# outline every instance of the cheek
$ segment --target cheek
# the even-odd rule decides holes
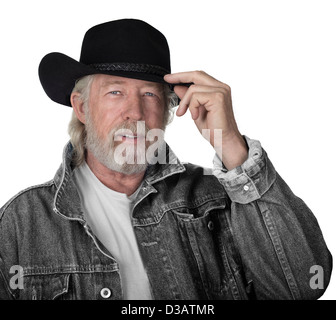
[[[112,112],[107,110],[107,112],[102,111],[101,109],[99,113],[98,109],[97,111],[92,118],[95,127],[97,132],[99,135],[99,137],[105,138],[114,127],[119,124],[120,120],[117,116],[116,112]]]
[[[159,115],[156,117],[152,115],[150,117],[145,120],[147,121],[145,121],[148,127],[152,129],[157,129],[162,128],[163,124],[163,116],[161,115]]]
[[[151,129],[156,128],[162,128],[164,119],[164,110],[162,107],[158,106],[156,106],[158,107],[151,110],[150,109],[146,115],[146,123]]]
[[[90,125],[92,129],[91,130],[93,129],[97,136],[101,139],[105,139],[108,133],[108,129],[107,124],[104,118],[96,115],[94,116],[92,116],[90,120]],[[87,124],[89,124],[88,122]]]

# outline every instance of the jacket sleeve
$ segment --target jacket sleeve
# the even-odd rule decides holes
[[[5,271],[5,265],[0,255],[0,300],[8,300],[13,299],[12,295],[10,293],[10,289],[9,287],[10,283],[10,279],[7,279]]]
[[[256,299],[318,299],[324,292],[330,280],[332,265],[332,257],[327,247],[317,221],[313,214],[303,201],[294,194],[275,170],[266,153],[262,148],[259,141],[253,140],[245,137],[249,150],[249,157],[242,165],[228,172],[216,155],[214,162],[214,173],[224,187],[231,201],[230,221],[235,241],[241,256],[247,282],[253,288]]]
[[[0,300],[6,300],[15,299],[16,294],[14,292],[19,290],[13,290],[14,287],[16,287],[16,276],[13,272],[18,265],[16,258],[17,256],[17,243],[15,240],[15,223],[10,219],[10,215],[5,215],[5,206],[2,208],[0,208]]]

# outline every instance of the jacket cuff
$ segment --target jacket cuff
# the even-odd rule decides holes
[[[243,164],[229,171],[225,167],[216,153],[215,157],[213,161],[214,166],[213,173],[219,180],[224,187],[228,195],[232,201],[237,203],[246,204],[261,198],[264,193],[269,189],[274,182],[276,177],[276,172],[271,162],[267,157],[267,153],[263,150],[259,141],[250,139],[245,136],[244,137],[249,149],[248,158]]]

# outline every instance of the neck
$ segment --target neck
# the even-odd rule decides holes
[[[138,173],[134,174],[130,174],[130,175],[111,170],[106,167],[97,160],[90,151],[88,151],[86,161],[90,169],[101,182],[107,187],[117,192],[127,194],[125,195],[129,196],[134,193],[140,185],[144,177],[145,171]]]

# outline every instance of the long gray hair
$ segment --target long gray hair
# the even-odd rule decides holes
[[[74,110],[68,127],[68,132],[70,136],[70,140],[74,148],[73,162],[75,166],[79,166],[83,163],[85,159],[86,141],[86,130],[85,126],[77,117]],[[95,75],[89,75],[77,80],[72,92],[77,92],[80,94],[80,98],[84,104],[84,107],[87,112],[88,108],[88,104],[90,93],[91,86]],[[178,99],[175,93],[170,89],[168,85],[164,85],[164,92],[166,103],[165,111],[164,116],[164,129],[173,119],[174,112],[173,109],[178,103]]]

